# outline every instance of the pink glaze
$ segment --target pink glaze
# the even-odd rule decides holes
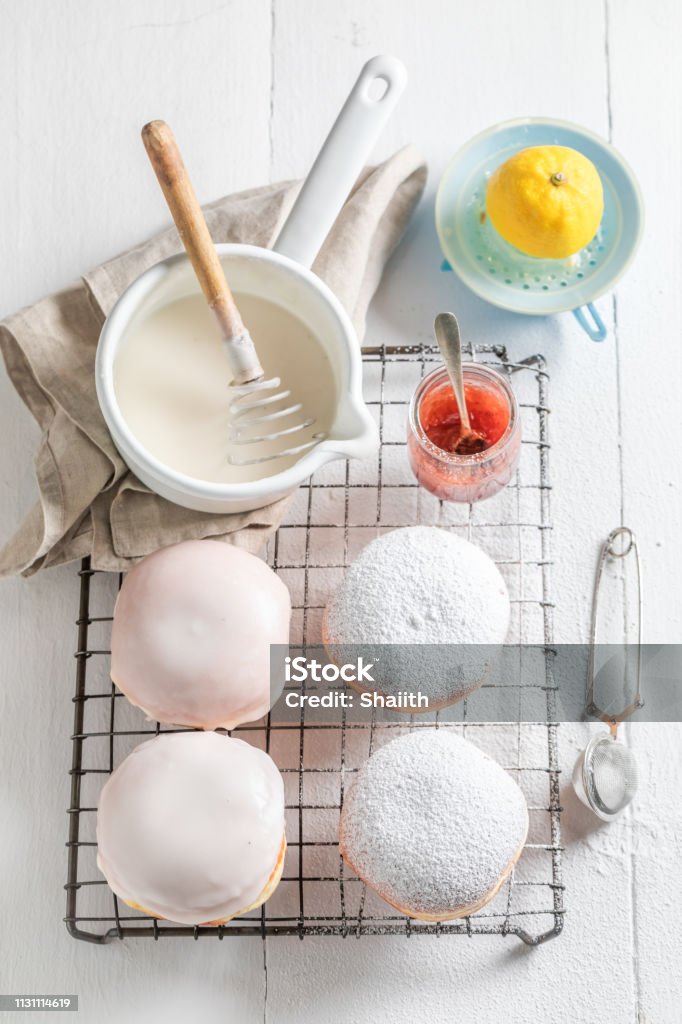
[[[168,920],[191,925],[228,919],[261,899],[278,864],[284,833],[284,795],[281,774],[268,754],[242,741],[213,732],[165,733],[138,746],[113,773],[101,792],[97,817],[97,863],[116,895]]]
[[[210,729],[227,728],[262,717],[270,709],[270,645],[289,643],[290,598],[286,586],[262,560],[234,546],[214,540],[184,541],[146,557],[127,574],[116,602],[112,632],[111,677],[119,688],[151,718],[162,722]]]

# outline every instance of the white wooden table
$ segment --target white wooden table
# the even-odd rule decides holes
[[[676,0],[581,0],[549,6],[544,0],[380,0],[314,4],[306,0],[60,0],[0,0],[0,210],[2,229],[0,316],[68,282],[81,272],[160,227],[166,219],[138,138],[140,124],[153,117],[167,117],[182,138],[202,200],[270,180],[303,175],[362,62],[377,51],[394,52],[408,65],[410,85],[376,152],[381,157],[408,140],[421,147],[431,167],[428,194],[376,297],[368,331],[374,343],[425,339],[436,310],[454,308],[473,342],[504,341],[514,357],[544,352],[552,375],[555,586],[557,641],[585,641],[596,550],[608,531],[623,520],[638,533],[645,563],[646,640],[671,643],[680,639],[681,416],[679,115],[681,15]],[[83,1022],[176,1020],[378,1022],[469,1020],[672,1024],[680,1020],[680,855],[680,726],[637,726],[628,730],[643,769],[641,797],[619,822],[600,829],[567,789],[563,795],[567,920],[563,936],[537,951],[505,939],[288,939],[114,944],[100,949],[70,940],[63,926],[64,845],[77,578],[71,566],[0,585],[0,992],[79,992]],[[531,113],[575,120],[607,137],[627,156],[641,181],[647,206],[647,231],[636,264],[614,294],[598,302],[610,335],[601,347],[588,342],[570,315],[533,321],[486,307],[448,274],[442,274],[432,212],[434,188],[447,158],[472,134],[497,121]],[[37,429],[0,373],[0,525],[6,538],[35,497],[31,464]],[[576,725],[561,729],[562,762],[569,771],[588,728]],[[667,432],[654,449],[639,422],[639,409],[659,417]]]

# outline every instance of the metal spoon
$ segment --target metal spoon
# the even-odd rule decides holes
[[[489,447],[487,440],[478,432],[472,429],[466,404],[463,379],[461,342],[458,321],[453,313],[439,313],[435,319],[434,326],[437,342],[446,367],[456,400],[460,418],[461,432],[453,450],[454,454],[467,455],[476,454]]]

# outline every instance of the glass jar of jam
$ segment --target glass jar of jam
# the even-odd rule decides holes
[[[409,407],[407,437],[410,465],[419,483],[441,500],[470,503],[489,498],[504,488],[512,478],[520,455],[521,437],[519,411],[514,394],[507,380],[494,370],[482,364],[464,362],[462,366],[466,403],[472,430],[481,435],[482,450],[472,454],[458,453],[456,447],[462,433],[457,403],[445,367],[437,368],[422,380],[414,393]]]

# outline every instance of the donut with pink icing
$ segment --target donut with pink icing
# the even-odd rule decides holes
[[[137,747],[112,774],[101,792],[97,814],[97,864],[113,891],[130,906],[154,916],[187,925],[218,924],[260,906],[274,892],[282,873],[286,845],[284,834],[284,792],[281,774],[268,754],[240,740],[213,732],[163,733]]]
[[[345,797],[340,822],[340,852],[352,871],[392,906],[408,916],[427,921],[443,921],[473,914],[492,900],[510,874],[525,845],[529,821],[526,800],[518,785],[502,767],[473,744],[453,734],[451,729],[425,727],[393,740],[377,750],[360,770]]]
[[[165,723],[209,729],[230,728],[262,717],[270,708],[270,645],[289,643],[290,599],[286,586],[261,559],[230,544],[211,540],[191,540],[166,547],[144,558],[126,575],[114,609],[111,646],[111,677],[120,690],[150,718]]]

